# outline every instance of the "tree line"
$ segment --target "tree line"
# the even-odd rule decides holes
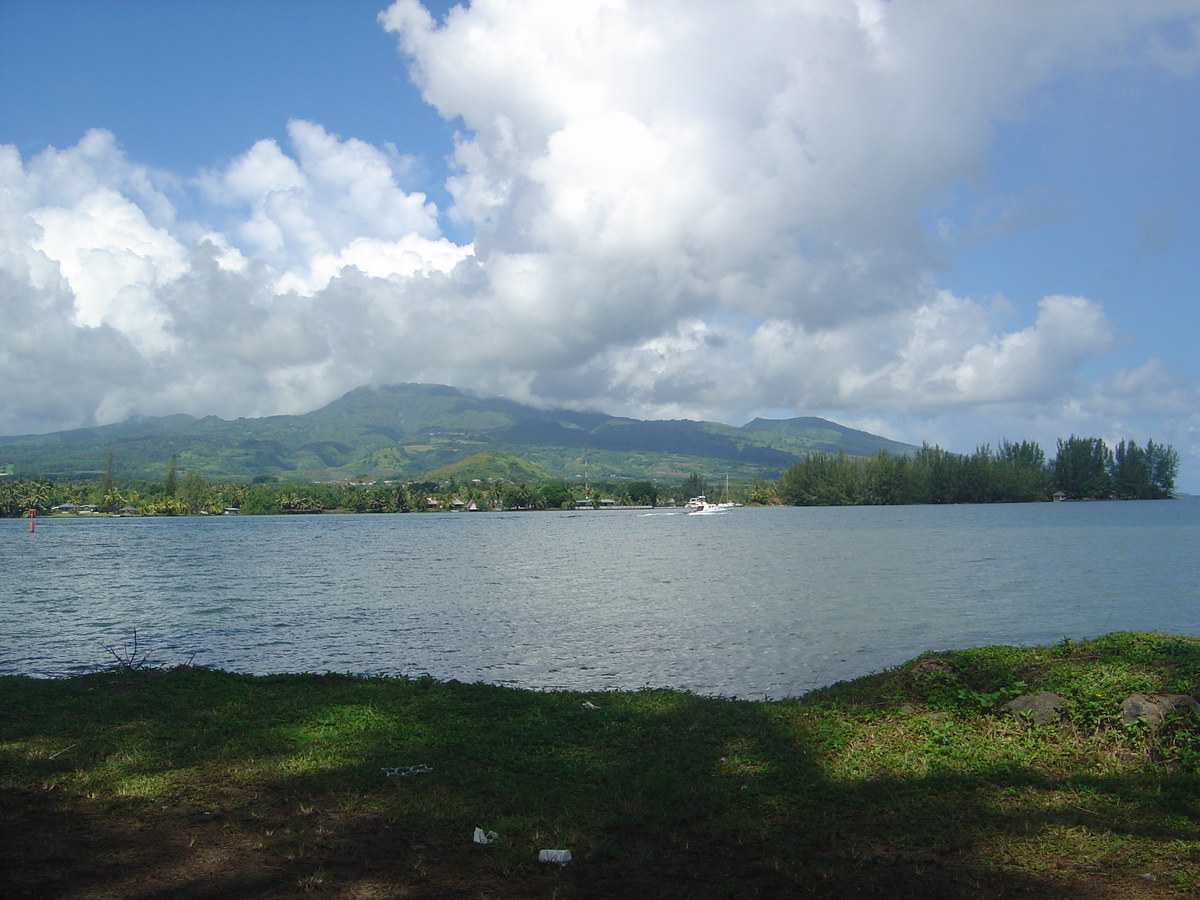
[[[96,481],[52,481],[48,479],[0,480],[0,517],[23,517],[31,509],[40,515],[50,512],[146,515],[154,516],[242,514],[303,514],[340,511],[363,513],[384,513],[473,509],[572,509],[583,503],[597,506],[606,497],[618,505],[654,506],[667,496],[659,487],[647,481],[603,481],[587,485],[517,483],[486,479],[463,484],[452,482],[316,483],[280,482],[263,475],[249,483],[229,481],[215,485],[196,472],[180,474],[174,457],[163,482],[115,478],[113,457],[109,454],[103,475]]]
[[[1037,442],[1002,440],[996,450],[985,444],[970,455],[955,454],[927,444],[912,455],[893,455],[884,450],[868,458],[816,453],[789,467],[776,484],[776,496],[789,505],[874,505],[1024,502],[1047,500],[1060,493],[1064,499],[1162,499],[1172,497],[1180,459],[1175,449],[1149,440],[1144,448],[1123,439],[1113,451],[1102,439],[1073,436],[1058,440],[1055,458],[1049,461]]]
[[[55,482],[45,479],[0,480],[0,517],[21,517],[33,508],[39,516],[51,512],[166,516],[189,515],[219,515],[227,511],[243,514],[300,514],[342,511],[361,513],[385,513],[472,509],[485,510],[518,509],[576,509],[579,501],[598,506],[604,497],[622,506],[655,506],[664,495],[651,482],[599,483],[586,489],[561,483],[541,484],[499,482],[468,485],[429,483],[341,484],[264,482],[211,484],[198,472],[180,475],[174,487],[137,480],[115,481],[107,486],[86,482]]]
[[[1144,447],[1123,439],[1111,450],[1101,438],[1072,437],[1058,441],[1054,459],[1049,461],[1037,442],[1002,440],[995,450],[985,445],[969,455],[955,454],[927,444],[911,455],[896,455],[883,451],[866,458],[813,452],[787,469],[774,484],[761,479],[712,488],[698,472],[672,484],[616,480],[571,485],[561,482],[537,484],[484,480],[470,482],[282,483],[262,475],[249,483],[229,481],[213,485],[198,472],[179,473],[174,457],[162,483],[116,479],[111,453],[99,480],[54,482],[47,479],[0,479],[0,517],[23,517],[31,508],[41,515],[53,510],[146,515],[218,515],[228,510],[244,514],[300,514],[336,511],[382,513],[476,509],[570,509],[607,500],[622,506],[654,506],[714,492],[740,503],[822,506],[1020,502],[1047,501],[1059,491],[1065,499],[1160,499],[1172,497],[1180,459],[1174,448],[1149,440]]]

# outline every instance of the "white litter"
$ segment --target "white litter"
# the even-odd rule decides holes
[[[493,843],[499,840],[498,834],[493,831],[484,832],[482,828],[476,827],[474,831],[473,839],[474,843],[484,845]]]
[[[564,866],[568,864],[572,858],[572,854],[571,850],[564,850],[544,849],[539,852],[538,862],[543,863],[552,863]]]
[[[589,701],[583,701],[582,705],[584,709],[593,710],[597,710],[601,708],[593,704]]]
[[[388,777],[403,777],[418,774],[426,773],[432,771],[432,767],[425,765],[417,765],[413,766],[388,768],[386,767],[381,767],[381,771]]]

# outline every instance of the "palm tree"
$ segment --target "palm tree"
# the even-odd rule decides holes
[[[44,481],[28,481],[23,484],[24,489],[21,493],[21,499],[25,509],[43,509],[49,504],[49,484]]]
[[[525,482],[521,482],[515,489],[513,493],[514,504],[517,508],[526,509],[531,505],[533,495],[529,484]]]
[[[121,506],[125,505],[127,499],[116,488],[112,488],[103,496],[101,507],[104,511],[111,512],[119,510]]]
[[[219,487],[219,496],[225,506],[239,508],[245,505],[247,495],[247,491],[244,485],[233,482],[227,482]]]

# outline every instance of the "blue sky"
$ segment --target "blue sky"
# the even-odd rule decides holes
[[[520,400],[648,417],[708,418],[739,424],[754,416],[822,415],[895,438],[967,451],[1004,437],[1053,443],[1071,433],[1172,443],[1184,456],[1179,487],[1200,493],[1200,365],[1192,348],[1200,329],[1200,2],[1103,2],[1024,8],[827,0],[790,9],[750,2],[738,12],[684,2],[486,0],[451,12],[452,4],[333,2],[72,2],[0,0],[0,173],[7,203],[1,250],[0,433],[27,433],[178,411],[227,417],[308,411],[360,384],[431,380]]]
[[[287,121],[297,118],[319,122],[333,132],[377,144],[394,143],[426,160],[434,177],[423,179],[423,190],[440,191],[455,129],[424,103],[410,81],[392,39],[375,20],[387,3],[325,0],[107,0],[103,4],[81,0],[2,0],[0,8],[0,140],[16,145],[23,156],[32,156],[49,146],[70,147],[90,128],[103,127],[114,133],[130,158],[184,175],[234,159],[263,137],[285,141]]]
[[[1195,214],[1200,205],[1200,115],[1200,80],[1146,71],[1092,74],[1061,79],[1030,102],[1033,114],[1000,130],[991,158],[989,177],[969,198],[976,204],[990,196],[1027,197],[1031,207],[1045,211],[1043,223],[1034,212],[1027,227],[964,249],[954,257],[954,272],[942,282],[954,290],[976,295],[998,291],[1028,301],[1049,292],[1079,293],[1102,300],[1113,318],[1132,341],[1125,357],[1132,364],[1139,349],[1167,356],[1194,375],[1200,374],[1193,348],[1200,331],[1200,218]],[[961,202],[955,218],[968,222],[972,213]]]

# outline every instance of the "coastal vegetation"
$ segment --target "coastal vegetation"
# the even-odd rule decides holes
[[[282,896],[519,898],[718,897],[1168,898],[1200,893],[1200,721],[1186,702],[1162,719],[1124,715],[1130,695],[1192,696],[1200,685],[1200,639],[1125,633],[1038,648],[993,647],[931,653],[896,668],[790,699],[749,702],[651,688],[630,692],[540,692],[437,680],[333,674],[239,675],[160,660],[145,648],[113,650],[113,668],[66,680],[0,677],[0,880],[7,896],[40,898]],[[1013,711],[1013,699],[1047,692],[1061,701],[1043,725]],[[542,849],[571,850],[567,866],[538,864]]]
[[[1172,448],[1149,440],[1144,447],[1123,439],[1111,450],[1101,438],[1061,439],[1052,462],[1036,443],[1002,441],[995,452],[987,445],[966,456],[931,446],[914,447],[814,417],[752,421],[741,427],[687,420],[647,421],[567,410],[541,410],[507,400],[478,398],[444,385],[404,384],[357,389],[312,414],[231,421],[176,415],[44,435],[0,437],[0,516],[20,516],[35,511],[164,515],[240,513],[395,512],[452,509],[555,509],[591,505],[655,505],[715,492],[737,503],[813,505],[1010,502],[1089,498],[1155,499],[1172,496],[1180,458]]]
[[[911,454],[893,455],[885,448],[868,457],[811,452],[788,468],[775,483],[759,478],[712,486],[698,471],[670,481],[612,479],[563,481],[511,454],[487,450],[412,481],[371,479],[283,481],[267,476],[215,485],[193,470],[180,476],[173,456],[162,483],[115,478],[112,452],[99,480],[0,479],[0,517],[18,517],[28,513],[161,515],[294,514],[329,512],[387,513],[446,510],[569,509],[609,502],[618,506],[648,506],[680,502],[711,490],[742,504],[780,503],[805,506],[1020,502],[1060,499],[1162,499],[1172,497],[1180,458],[1173,448],[1149,440],[1144,447],[1123,440],[1111,451],[1102,439],[1073,437],[1060,441],[1052,461],[1036,443],[1002,441],[995,452],[985,445],[969,455],[954,454],[926,444]]]
[[[786,503],[797,505],[841,505],[1024,502],[1048,500],[1057,492],[1064,499],[1162,499],[1172,497],[1180,459],[1174,449],[1149,440],[1144,448],[1122,439],[1113,452],[1102,439],[1072,436],[1058,441],[1056,457],[1049,462],[1038,443],[1002,441],[996,451],[985,445],[969,455],[954,454],[927,444],[911,455],[894,456],[885,450],[867,458],[813,453],[787,469],[774,491]]]

